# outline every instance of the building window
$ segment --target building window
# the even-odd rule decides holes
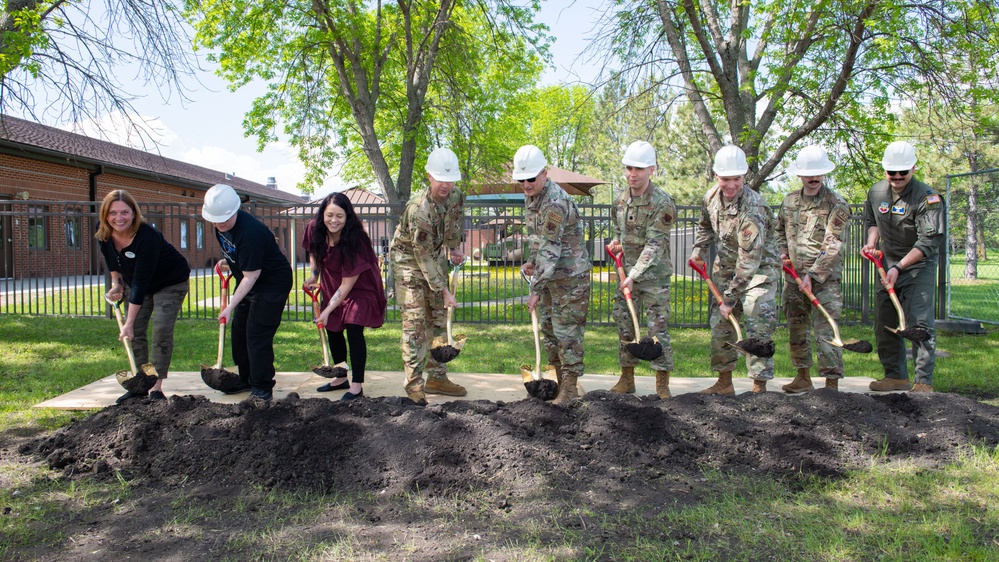
[[[200,221],[195,223],[196,227],[196,231],[195,235],[196,241],[196,249],[204,249],[204,224]]]
[[[66,246],[69,249],[81,249],[81,244],[80,234],[81,230],[81,220],[79,216],[74,216],[72,217],[66,217],[65,222]]]
[[[34,250],[48,250],[48,244],[45,211],[44,207],[34,206],[28,207],[28,248]]]
[[[188,249],[188,219],[181,219],[179,224],[180,238],[180,249]]]

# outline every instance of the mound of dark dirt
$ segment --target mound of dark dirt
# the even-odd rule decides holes
[[[529,493],[536,486],[557,484],[563,489],[610,492],[711,469],[737,473],[762,472],[777,476],[806,475],[838,476],[853,468],[904,458],[932,467],[954,460],[962,444],[999,444],[999,409],[960,396],[896,394],[877,396],[831,392],[822,389],[803,396],[747,393],[733,398],[684,394],[670,400],[593,391],[567,408],[532,399],[506,403],[456,401],[422,408],[400,398],[364,399],[348,402],[291,397],[271,403],[214,404],[201,397],[172,397],[166,402],[133,401],[106,409],[44,437],[23,444],[19,452],[41,458],[68,476],[85,474],[114,479],[114,469],[131,479],[167,484],[178,482],[226,487],[253,484],[274,487],[351,491],[416,490],[431,493],[490,488],[514,495]]]

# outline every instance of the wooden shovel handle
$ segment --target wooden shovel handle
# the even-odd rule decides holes
[[[126,335],[123,339],[123,341],[133,376],[138,374],[137,366],[130,340]],[[120,332],[124,325],[120,305],[120,301],[114,301],[112,305],[119,330]]]
[[[536,363],[533,377],[538,381],[541,377],[541,371],[540,367],[541,361],[541,354],[539,321],[536,309],[531,311],[532,326],[536,353]]]
[[[869,253],[865,252],[862,248],[861,252],[862,256],[871,261],[875,266],[879,274],[880,278],[885,285],[891,300],[897,312],[899,323],[897,331],[904,331],[906,328],[904,314],[896,293],[893,284],[887,283],[887,273],[883,266],[882,258],[883,254],[879,249]]]
[[[811,291],[805,288],[802,280],[794,268],[790,260],[782,260],[782,267],[785,272],[792,276],[798,288],[812,303],[823,315],[831,326],[833,330],[836,342],[841,342],[841,340],[837,324],[820,302]]]
[[[635,309],[630,289],[626,287],[621,290],[625,296],[627,305],[632,319],[635,336],[635,342],[638,342],[640,337],[640,328],[637,313]],[[622,264],[623,252],[616,254],[611,250],[610,243],[605,246],[606,253],[615,261],[616,269],[619,279],[619,283],[624,281],[626,277]]]
[[[311,288],[308,284],[303,284],[303,291],[311,297],[315,321],[319,332],[324,360],[324,367],[330,366],[330,354],[328,341],[326,331],[323,323],[318,321],[320,314],[318,301],[319,287]]]
[[[709,290],[715,299],[720,304],[725,302],[720,292],[709,276],[706,271],[706,265],[702,267],[698,265],[692,257],[688,261],[688,266],[700,274],[703,280],[707,283]],[[735,330],[737,335],[737,342],[742,340],[741,328],[731,313],[727,318],[730,322]]]

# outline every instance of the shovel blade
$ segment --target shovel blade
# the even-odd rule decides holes
[[[761,340],[758,338],[748,338],[734,343],[726,342],[727,345],[745,354],[762,358],[770,358],[774,356],[775,352],[775,347],[772,340]]]
[[[639,341],[625,344],[625,349],[635,357],[641,360],[652,361],[662,356],[663,352],[662,346],[656,338],[645,336]]]
[[[546,401],[554,399],[558,393],[558,386],[555,381],[547,379],[542,379],[538,380],[533,380],[524,383],[529,396]]]
[[[128,370],[119,370],[116,374],[116,378],[119,384],[127,391],[137,394],[145,394],[154,386],[157,380],[155,368],[150,365],[144,365],[140,372],[134,375]],[[145,367],[151,367],[153,375],[147,374]]]
[[[346,377],[348,373],[348,367],[346,362],[341,362],[331,366],[326,365],[322,366],[318,366],[312,369],[314,373],[322,377],[331,379],[333,378]]]

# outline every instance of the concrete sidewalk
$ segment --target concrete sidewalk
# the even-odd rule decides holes
[[[459,400],[517,401],[528,397],[520,375],[500,374],[450,373],[451,380],[466,387],[469,394],[460,398],[428,394],[428,402],[435,403]],[[35,407],[74,410],[101,408],[114,404],[116,399],[124,393],[113,374],[90,384],[36,405]],[[310,372],[278,372],[276,379],[274,399],[282,399],[292,392],[296,392],[303,398],[323,398],[338,400],[346,391],[320,393],[315,390],[329,381]],[[204,385],[199,372],[173,372],[164,384],[165,395],[203,395],[213,402],[226,403],[237,403],[248,398],[249,392],[227,396]],[[365,375],[364,394],[369,397],[404,396],[404,374],[396,371],[367,371]],[[674,395],[699,391],[712,385],[716,379],[707,378],[672,378],[670,388]],[[609,389],[618,380],[616,375],[585,375],[579,382],[586,391]],[[840,391],[861,393],[868,392],[869,377],[848,377],[840,380]],[[655,376],[636,376],[637,395],[655,394]],[[749,392],[752,387],[752,379],[736,377],[733,381],[737,393]],[[790,382],[793,378],[776,378],[768,383],[768,391],[784,394],[780,389],[782,385]],[[813,384],[819,389],[824,383],[824,378],[813,378]]]

